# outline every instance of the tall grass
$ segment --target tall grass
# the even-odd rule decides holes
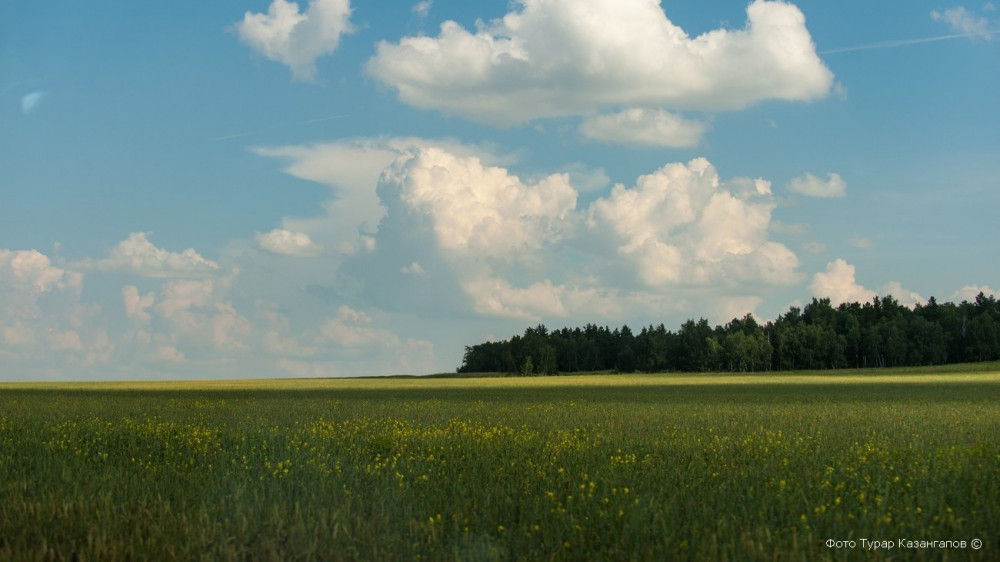
[[[715,560],[996,559],[1000,542],[1000,374],[934,375],[779,376],[781,380],[731,376],[607,376],[518,379],[352,380],[68,386],[0,386],[0,559],[170,559],[255,560],[450,559],[463,560],[562,559]],[[983,540],[981,550],[928,548],[863,551],[861,540]],[[855,540],[858,547],[828,548],[826,540]]]

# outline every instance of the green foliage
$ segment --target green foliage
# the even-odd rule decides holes
[[[990,560],[996,557],[1000,461],[1000,364],[977,373],[920,371],[848,376],[608,376],[537,378],[349,380],[172,384],[0,386],[0,560],[191,560],[353,560],[420,559],[445,560],[835,560],[942,559],[942,552],[872,552],[826,548],[826,538],[983,539],[984,549],[947,553],[948,559]]]
[[[814,299],[802,309],[792,306],[786,314],[762,326],[750,314],[713,329],[705,319],[685,321],[676,333],[667,331],[663,325],[644,327],[637,336],[626,326],[614,330],[590,324],[583,328],[548,331],[544,324],[526,330],[524,336],[466,347],[459,372],[524,372],[525,358],[532,356],[535,374],[586,372],[614,370],[621,372],[710,371],[755,372],[775,370],[892,367],[948,364],[1000,360],[1000,305],[994,297],[980,293],[973,302],[939,304],[934,298],[910,310],[891,297],[876,297],[869,303],[846,303],[834,308],[829,299]]]

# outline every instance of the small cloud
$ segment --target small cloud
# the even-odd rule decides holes
[[[830,298],[834,306],[847,302],[866,302],[871,300],[877,293],[857,283],[855,279],[855,266],[847,263],[844,259],[837,259],[828,264],[825,272],[816,273],[809,287],[814,297],[822,298]]]
[[[262,249],[275,254],[300,257],[310,257],[315,256],[322,252],[323,246],[313,242],[307,234],[281,229],[275,229],[268,233],[255,233],[255,240]]]
[[[833,86],[832,89],[833,94],[841,101],[846,101],[848,96],[848,92],[846,87],[840,81],[836,81]]]
[[[101,271],[109,271],[129,273],[146,277],[161,278],[199,278],[213,276],[219,269],[219,265],[213,261],[206,259],[190,248],[178,253],[169,251],[156,247],[148,240],[147,233],[138,232],[129,234],[129,238],[121,242],[111,252],[109,257],[92,264],[88,262],[83,265],[92,266]]]
[[[992,296],[996,298],[1000,298],[1000,289],[995,290],[988,286],[970,285],[966,285],[951,295],[951,301],[958,303],[963,301],[974,302],[976,297],[980,292],[987,296]]]
[[[354,31],[349,21],[351,9],[349,0],[311,0],[305,13],[299,13],[299,4],[285,0],[274,0],[270,5],[266,14],[246,12],[242,21],[233,25],[239,39],[253,50],[274,61],[280,62],[288,66],[296,80],[313,81],[316,72],[315,61],[320,56],[332,53],[338,48],[341,35]]]
[[[918,304],[925,302],[925,300],[920,294],[905,288],[897,281],[891,281],[883,286],[881,293],[884,296],[892,296],[901,304],[908,307],[912,307]]]
[[[423,19],[427,17],[433,5],[433,0],[424,0],[419,2],[413,6],[412,11],[418,18]]]
[[[789,183],[787,187],[790,191],[811,197],[826,198],[837,198],[845,196],[846,190],[846,184],[839,174],[835,173],[828,174],[825,180],[808,173],[802,176],[795,178]]]
[[[321,329],[320,343],[332,343],[343,348],[354,349],[366,347],[373,347],[391,348],[399,346],[400,340],[395,334],[387,330],[371,326],[373,319],[366,313],[347,306],[340,306],[336,318],[330,318],[325,321]]]
[[[770,230],[775,233],[793,235],[805,235],[809,230],[808,225],[804,223],[787,223],[783,221],[776,220],[772,220]]]
[[[426,273],[422,266],[417,262],[413,262],[406,266],[405,266],[400,269],[401,273],[408,275],[422,276]]]
[[[21,104],[22,113],[28,115],[35,111],[43,100],[47,95],[47,92],[43,91],[34,91],[22,97]]]
[[[871,250],[874,246],[872,240],[866,237],[855,236],[847,240],[849,244],[857,248],[865,250]]]
[[[964,8],[964,7],[948,8],[945,12],[932,11],[931,16],[935,21],[944,22],[955,32],[975,39],[990,40],[995,31],[991,30],[989,21],[984,17],[975,15]]]
[[[152,358],[156,361],[180,363],[184,361],[185,357],[183,353],[173,346],[169,345],[160,345],[157,349]]]
[[[715,299],[709,306],[709,321],[716,324],[723,324],[735,318],[741,318],[749,314],[755,314],[758,306],[763,302],[762,298],[755,296],[726,296]]]
[[[923,297],[917,293],[905,288],[897,281],[891,281],[885,284],[879,292],[874,291],[863,286],[855,281],[855,267],[841,258],[828,263],[826,272],[816,273],[809,287],[814,297],[820,298],[829,297],[833,305],[837,306],[847,302],[867,302],[872,300],[876,295],[891,296],[903,305],[911,307],[924,301]]]
[[[49,257],[35,250],[21,251],[14,251],[0,248],[0,290],[7,288],[21,289],[27,293],[39,294],[67,290],[78,290],[82,285],[83,274],[77,272],[69,271],[53,265]],[[25,299],[22,293],[21,300]]]
[[[706,124],[697,120],[687,119],[666,111],[634,108],[617,113],[588,117],[579,128],[586,139],[637,146],[682,148],[696,146],[701,140],[707,128]]]
[[[462,289],[472,298],[475,311],[480,314],[491,316],[513,318],[534,322],[546,317],[562,317],[568,314],[563,302],[563,296],[567,288],[563,285],[555,285],[548,279],[534,283],[525,288],[515,287],[505,280],[496,278],[480,278],[467,282]]]
[[[156,296],[152,293],[141,296],[137,287],[133,285],[127,285],[122,288],[121,293],[127,317],[132,320],[142,324],[148,324],[151,320],[151,316],[147,311],[153,304]]]
[[[814,254],[819,254],[825,251],[827,247],[823,244],[818,242],[810,242],[803,245],[803,249],[808,252]]]
[[[565,173],[569,173],[571,185],[579,192],[584,193],[598,192],[605,189],[612,183],[604,168],[592,168],[581,162],[577,162],[567,165],[564,169]]]

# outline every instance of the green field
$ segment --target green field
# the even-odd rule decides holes
[[[563,560],[968,560],[1000,560],[1000,363],[929,369],[761,375],[605,375],[533,378],[470,378],[40,384],[0,384],[0,560],[310,560]],[[966,546],[925,544],[904,541],[965,541]],[[826,540],[855,541],[832,549]]]

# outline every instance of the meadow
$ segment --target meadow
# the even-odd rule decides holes
[[[1000,363],[900,370],[791,373],[764,375],[611,375],[523,378],[425,378],[111,383],[0,384],[0,560],[997,560],[1000,552]]]

